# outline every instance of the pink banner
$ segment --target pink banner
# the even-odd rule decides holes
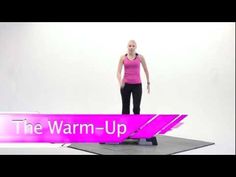
[[[163,134],[169,131],[188,115],[181,115],[177,114],[171,115],[168,114],[164,115],[149,114],[133,115],[124,115],[116,114],[118,115],[90,114],[13,114],[0,114],[0,142],[42,142],[65,143],[74,143],[79,142],[83,143],[114,142],[123,142],[127,137],[138,138],[149,138],[158,134],[159,133]]]

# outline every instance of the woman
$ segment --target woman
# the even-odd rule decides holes
[[[139,54],[136,53],[137,44],[134,40],[130,40],[128,43],[128,52],[120,58],[118,66],[117,76],[118,82],[119,80],[120,89],[122,100],[122,114],[130,114],[130,97],[132,93],[133,103],[133,113],[136,114],[140,114],[140,108],[142,93],[142,84],[140,76],[140,63],[141,63],[145,73],[147,81],[147,90],[149,94],[150,92],[150,87],[149,74],[145,60],[143,56]],[[124,66],[124,76],[122,80],[121,78],[121,74],[123,64]]]

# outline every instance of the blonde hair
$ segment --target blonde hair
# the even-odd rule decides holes
[[[128,44],[129,43],[132,43],[130,42],[135,43],[136,47],[137,45],[135,40],[129,40]]]

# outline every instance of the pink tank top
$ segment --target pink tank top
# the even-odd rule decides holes
[[[140,64],[141,60],[138,54],[137,53],[135,59],[132,60],[128,59],[127,54],[125,56],[124,62],[123,60],[124,66],[124,75],[123,82],[126,83],[133,84],[137,84],[141,83],[140,72]]]

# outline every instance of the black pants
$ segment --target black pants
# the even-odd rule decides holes
[[[120,89],[121,93],[122,101],[122,114],[130,114],[130,99],[132,93],[133,105],[133,113],[136,114],[140,114],[140,107],[142,92],[142,84],[131,84],[125,83],[125,87]]]

